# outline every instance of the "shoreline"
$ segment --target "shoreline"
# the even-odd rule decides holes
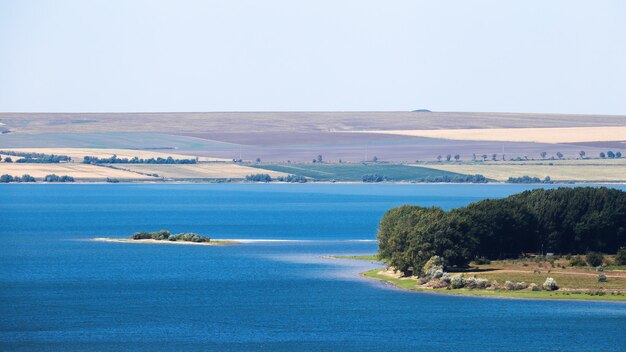
[[[585,301],[614,302],[626,303],[626,296],[606,294],[602,295],[593,295],[584,292],[568,291],[525,291],[523,290],[513,291],[478,289],[473,290],[467,289],[444,289],[425,288],[417,286],[417,280],[412,278],[395,278],[380,273],[385,270],[378,268],[359,273],[359,276],[371,280],[376,280],[386,284],[391,285],[395,289],[427,294],[457,296],[472,297],[492,299],[514,299],[537,300]],[[403,285],[402,281],[409,283]]]
[[[160,244],[183,245],[212,246],[218,246],[229,245],[242,244],[243,242],[235,240],[231,240],[213,239],[209,242],[202,242],[180,241],[159,240],[149,239],[144,239],[136,240],[125,238],[114,238],[99,237],[88,239],[91,241],[99,242],[122,243],[152,244]]]
[[[595,181],[586,181],[556,182],[548,184],[542,183],[518,183],[496,182],[477,183],[465,182],[428,182],[392,181],[371,183],[355,181],[338,181],[334,182],[328,181],[310,181],[305,183],[289,182],[255,182],[237,181],[225,182],[201,180],[197,181],[187,180],[151,180],[141,181],[122,181],[113,183],[104,181],[86,181],[64,182],[18,182],[0,183],[0,185],[73,185],[83,185],[87,184],[102,185],[106,184],[111,185],[174,185],[178,184],[187,185],[204,185],[227,184],[234,184],[241,185],[245,184],[252,185],[290,185],[325,184],[352,185],[489,185],[500,186],[504,185],[515,186],[596,186],[617,186],[626,185],[626,181],[603,181],[599,182]]]
[[[396,274],[391,275],[383,268],[380,267],[359,273],[359,276],[371,280],[375,280],[392,287],[395,289],[427,294],[459,296],[498,299],[518,299],[541,300],[585,301],[617,302],[626,303],[626,294],[616,295],[611,292],[604,292],[600,295],[595,291],[582,289],[578,290],[565,289],[553,291],[505,290],[497,289],[449,289],[443,288],[437,289],[433,288],[419,287],[417,278],[413,277],[401,277]],[[372,255],[365,255],[361,256],[324,256],[325,258],[340,259],[357,260],[383,263],[372,257]]]

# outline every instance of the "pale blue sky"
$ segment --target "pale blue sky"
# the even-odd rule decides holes
[[[0,0],[0,111],[106,112],[111,111],[184,111],[407,110],[422,108],[440,111],[492,111],[626,114],[626,1],[520,0],[468,1],[366,1],[291,1],[206,1],[58,0],[54,1]]]

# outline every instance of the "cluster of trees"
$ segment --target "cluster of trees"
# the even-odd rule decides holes
[[[303,176],[295,175],[289,175],[287,176],[280,176],[276,178],[276,180],[281,182],[298,183],[305,183],[307,182],[307,178]]]
[[[312,162],[315,163],[323,163],[323,157],[322,155],[318,155],[317,158],[313,159]]]
[[[148,239],[159,240],[179,241],[190,242],[210,242],[210,238],[194,233],[186,233],[172,234],[167,230],[162,230],[154,232],[147,232],[143,231],[134,233],[130,238],[134,240]]]
[[[5,183],[18,182],[16,183],[25,182],[36,182],[36,179],[28,174],[25,174],[21,176],[13,176],[8,174],[4,174],[0,176],[0,183]]]
[[[198,159],[175,159],[170,156],[166,158],[159,157],[157,158],[150,158],[146,159],[135,157],[130,159],[126,158],[119,158],[115,155],[108,158],[101,158],[93,156],[85,156],[83,159],[83,163],[88,164],[114,164],[118,163],[125,164],[196,164]]]
[[[451,175],[429,176],[425,177],[419,180],[419,182],[440,183],[486,183],[490,180],[484,176],[480,174],[476,174],[474,175],[455,175],[449,176]]]
[[[0,150],[0,154],[23,157],[14,161],[17,163],[52,163],[67,162],[71,160],[71,157],[64,155],[60,155],[37,153],[24,152],[6,151]],[[12,159],[10,157],[6,157],[4,162],[12,162]]]
[[[600,152],[599,154],[600,158],[620,158],[622,157],[622,153],[618,151],[618,152],[609,151],[605,154],[604,152]]]
[[[72,176],[64,175],[59,176],[55,174],[47,174],[43,179],[44,182],[75,182],[75,180]]]
[[[245,180],[251,182],[270,182],[272,181],[272,177],[268,174],[254,174],[250,175],[246,175]]]
[[[419,274],[427,260],[435,255],[441,256],[449,266],[465,266],[472,260],[479,257],[493,259],[516,258],[525,253],[583,254],[593,251],[615,254],[619,248],[626,246],[626,192],[614,189],[586,187],[580,188],[538,189],[527,191],[502,199],[487,199],[448,212],[436,207],[404,206],[392,209],[386,213],[380,222],[378,236],[380,257],[405,274]]]
[[[388,180],[387,179],[386,177],[381,175],[375,174],[365,174],[367,175],[363,175],[362,180],[363,182],[370,183],[376,183],[384,181]]]
[[[510,176],[506,183],[522,183],[526,184],[535,183],[544,183],[548,184],[552,183],[551,177],[547,176],[542,180],[540,178],[536,177],[532,177],[525,175],[526,176],[518,177],[511,177]]]

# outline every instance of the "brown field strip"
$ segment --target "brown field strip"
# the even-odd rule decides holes
[[[115,154],[119,158],[131,158],[135,157],[147,159],[148,158],[166,158],[170,156],[175,159],[193,159],[197,156],[189,155],[183,155],[175,154],[175,150],[171,153],[146,150],[120,149],[108,149],[86,148],[6,148],[8,151],[62,155],[70,156],[74,162],[81,162],[84,156],[92,156],[102,158],[108,158]],[[202,162],[221,161],[230,161],[230,159],[207,157],[198,157],[198,161]]]

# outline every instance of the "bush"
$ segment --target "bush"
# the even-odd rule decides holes
[[[588,265],[594,267],[601,266],[604,260],[604,255],[598,252],[590,252],[586,255],[585,259]]]
[[[289,175],[285,177],[283,176],[281,176],[277,177],[276,180],[281,182],[296,183],[306,183],[307,181],[306,177],[301,176],[297,175]]]
[[[506,281],[504,285],[505,290],[519,290],[526,289],[528,286],[528,284],[524,282],[520,282],[514,283],[510,281]]]
[[[183,233],[179,234],[173,235],[168,238],[171,241],[179,241],[194,242],[198,243],[203,242],[209,242],[210,238],[206,237],[193,233]]]
[[[475,264],[480,265],[486,265],[491,264],[491,261],[488,259],[484,257],[479,257],[474,260],[474,262]]]
[[[489,285],[489,280],[481,278],[477,278],[473,277],[474,278],[465,279],[465,282],[464,287],[472,289],[484,289],[488,287]]]
[[[460,275],[456,275],[450,278],[450,287],[453,289],[459,289],[464,287],[465,285],[465,280],[463,275],[462,274]]]
[[[558,290],[559,287],[558,286],[556,280],[550,277],[548,277],[543,284],[543,288],[546,290],[551,291]]]
[[[0,176],[0,183],[7,183],[14,182],[14,177],[8,174],[2,174],[4,175]]]
[[[50,175],[46,175],[43,179],[44,182],[73,182],[75,181],[73,177],[67,175],[59,176],[55,174],[48,174]]]
[[[376,183],[384,181],[385,181],[388,179],[384,176],[383,176],[375,174],[366,174],[368,175],[363,175],[362,180],[363,182],[370,183]]]
[[[119,183],[120,181],[118,179],[114,178],[108,178],[107,176],[106,182],[111,183]]]
[[[542,288],[538,285],[534,283],[531,283],[529,287],[530,287],[531,291],[540,291],[541,289]]]
[[[605,274],[602,271],[598,276],[597,280],[599,281],[597,282],[607,282],[607,278]]]
[[[569,265],[573,267],[581,266],[585,266],[586,264],[585,260],[580,256],[573,256],[569,261]]]
[[[615,265],[626,265],[626,247],[621,247],[617,252],[615,256],[615,261],[614,259]]]

